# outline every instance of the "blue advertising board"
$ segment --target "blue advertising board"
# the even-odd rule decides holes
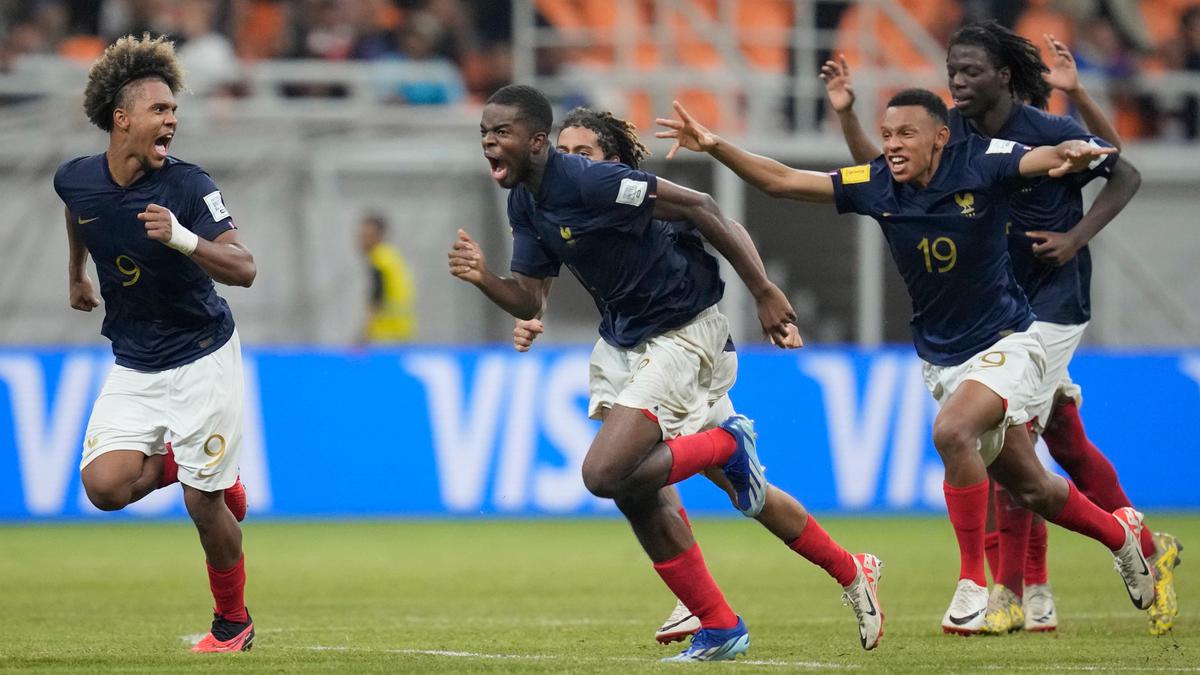
[[[589,496],[578,473],[597,424],[586,417],[588,348],[540,348],[523,355],[506,348],[412,348],[389,350],[246,349],[247,415],[241,468],[253,513],[269,516],[500,516],[616,514],[610,502]],[[936,406],[923,386],[918,359],[906,347],[871,350],[809,348],[796,352],[743,350],[733,401],[738,410],[757,420],[760,452],[771,480],[816,510],[826,512],[905,512],[943,509],[941,465],[929,437]],[[1084,351],[1075,357],[1070,374],[1084,389],[1083,417],[1091,439],[1113,461],[1133,502],[1143,508],[1200,509],[1200,440],[1192,427],[1200,418],[1200,352],[1133,353]],[[83,518],[100,516],[83,495],[77,471],[84,428],[93,402],[113,358],[103,349],[11,349],[0,350],[0,520]],[[699,476],[681,485],[685,504],[694,512],[733,513],[723,494]],[[150,517],[183,515],[179,488],[158,491],[115,517]]]

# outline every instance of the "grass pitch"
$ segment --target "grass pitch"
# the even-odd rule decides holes
[[[258,631],[254,650],[237,655],[192,655],[187,640],[207,630],[211,603],[196,535],[187,522],[0,526],[0,671],[211,672],[676,672],[687,665],[656,663],[679,648],[660,648],[650,636],[674,603],[621,521],[598,519],[509,521],[248,522],[244,528],[249,574],[247,597]],[[696,665],[743,671],[839,670],[898,671],[1200,671],[1200,518],[1151,514],[1150,526],[1176,533],[1188,548],[1177,577],[1182,614],[1172,635],[1152,638],[1144,614],[1132,608],[1108,555],[1098,544],[1051,527],[1050,569],[1062,622],[1057,634],[962,638],[942,635],[938,623],[955,587],[957,560],[951,529],[944,518],[827,518],[824,527],[853,551],[870,550],[886,561],[879,594],[886,614],[886,637],[874,653],[860,650],[852,611],[840,605],[840,589],[823,572],[798,557],[754,523],[737,519],[699,520],[694,527],[715,576],[752,631],[751,650],[735,664]]]

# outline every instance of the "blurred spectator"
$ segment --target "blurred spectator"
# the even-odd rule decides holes
[[[1141,92],[1139,80],[1140,68],[1135,55],[1124,43],[1113,24],[1106,18],[1097,16],[1088,20],[1077,30],[1075,43],[1072,47],[1080,74],[1090,72],[1100,75],[1107,81],[1109,97],[1115,108],[1114,126],[1123,138],[1140,138],[1157,134],[1158,118],[1155,102],[1151,97]]]
[[[239,66],[234,49],[228,38],[215,30],[219,7],[218,0],[190,0],[181,7],[178,56],[186,71],[188,86],[196,95],[207,95],[218,92],[226,92],[239,76]]]
[[[1179,35],[1166,46],[1166,62],[1170,68],[1200,74],[1200,6],[1192,6],[1181,15]],[[1200,133],[1200,97],[1193,91],[1182,96],[1182,103],[1178,116],[1183,128],[1184,136],[1190,140],[1195,140]]]
[[[368,213],[362,219],[359,226],[359,245],[367,264],[369,278],[368,315],[361,333],[361,342],[382,343],[411,341],[417,336],[417,329],[414,311],[414,286],[409,266],[399,251],[385,241],[387,232],[387,223],[384,217],[377,213]]]

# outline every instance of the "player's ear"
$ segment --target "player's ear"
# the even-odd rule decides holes
[[[118,107],[113,109],[112,117],[113,129],[128,130],[130,123],[127,111],[124,108]]]
[[[1003,84],[1007,86],[1011,81],[1011,71],[1009,67],[1005,66],[998,69],[997,73],[1000,80]]]
[[[950,133],[948,126],[943,125],[938,128],[935,137],[935,150],[939,150],[948,144]]]
[[[530,145],[531,151],[535,154],[539,154],[549,146],[550,144],[548,133],[544,132],[535,132],[530,140]]]

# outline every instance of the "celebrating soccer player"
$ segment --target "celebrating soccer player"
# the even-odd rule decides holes
[[[852,555],[836,543],[795,498],[772,485],[768,487],[763,510],[755,518],[797,553],[821,567],[843,587],[844,597],[857,616],[861,646],[869,650],[877,646],[883,632],[883,615],[875,592],[883,564],[869,552]],[[633,125],[608,113],[579,108],[567,113],[558,138],[557,151],[603,161],[619,162],[637,170],[649,152],[639,140]],[[631,376],[627,358],[603,336],[596,344],[593,354],[590,415],[602,420]],[[718,384],[709,389],[720,398],[705,401],[709,411],[701,430],[713,429],[735,413],[727,392],[737,374],[737,355],[731,340],[715,364],[714,379]],[[689,222],[670,223],[667,238],[691,260],[703,261],[706,270],[716,269],[717,260],[705,251],[701,237]],[[654,635],[663,645],[686,637],[701,629],[699,620],[681,600]],[[527,320],[517,319],[513,335],[515,349],[526,352],[544,328],[540,318]],[[601,326],[611,326],[624,306],[617,294],[593,292],[603,317]],[[662,489],[663,496],[675,504],[686,525],[687,516],[673,486]],[[708,469],[704,475],[728,492],[731,488],[720,470]],[[739,223],[728,221],[741,237],[750,237]],[[663,296],[673,295],[673,288],[653,289]],[[594,288],[581,276],[584,287]],[[642,313],[641,308],[634,308],[635,315]]]
[[[987,610],[983,547],[989,473],[1021,505],[1060,525],[1098,540],[1112,551],[1132,602],[1144,610],[1154,601],[1154,582],[1139,543],[1142,515],[1128,506],[1107,514],[1063,479],[1047,471],[1037,460],[1030,435],[1025,432],[1045,366],[1045,349],[1029,303],[1017,283],[1008,257],[1005,228],[1008,193],[1020,187],[1022,177],[1060,176],[1085,170],[1115,151],[1077,140],[1033,148],[1010,140],[973,137],[951,145],[945,104],[931,91],[910,88],[890,99],[881,128],[885,152],[871,162],[827,174],[790,168],[774,160],[749,153],[702,127],[676,102],[677,119],[658,120],[667,130],[656,135],[676,140],[668,158],[681,148],[710,154],[748,182],[772,196],[815,202],[834,202],[839,211],[869,215],[878,221],[913,302],[912,330],[928,388],[941,407],[933,426],[933,440],[945,467],[944,492],[961,553],[960,581],[942,624],[950,629],[979,630]]]
[[[83,100],[88,120],[110,134],[107,152],[66,161],[57,171],[53,185],[64,202],[69,245],[69,291],[71,307],[88,312],[101,304],[85,268],[89,253],[96,264],[105,311],[102,333],[111,340],[116,363],[104,384],[87,425],[80,475],[89,500],[101,510],[117,510],[170,483],[181,482],[186,507],[200,535],[215,605],[211,630],[192,650],[198,652],[229,652],[250,650],[256,632],[244,602],[245,570],[239,521],[245,516],[246,500],[238,475],[243,409],[243,377],[239,341],[228,305],[215,291],[213,281],[249,287],[257,274],[253,256],[242,243],[214,181],[199,167],[167,155],[177,127],[175,92],[181,90],[183,74],[171,42],[147,36],[119,38],[91,68]]]
[[[1012,195],[1009,252],[1017,279],[1032,305],[1047,352],[1044,380],[1030,408],[1034,430],[1042,434],[1052,457],[1065,469],[1086,496],[1107,511],[1131,505],[1110,462],[1087,438],[1079,414],[1081,390],[1069,377],[1067,367],[1090,320],[1091,258],[1086,244],[1125,207],[1140,186],[1139,174],[1128,162],[1114,153],[1083,172],[1062,178],[1033,180]],[[1121,145],[1116,133],[1079,81],[1072,56],[1064,44],[1046,34],[1054,68],[1046,67],[1033,43],[990,20],[962,27],[952,38],[947,58],[948,86],[955,102],[948,119],[951,143],[971,136],[1003,138],[1031,145],[1055,144],[1075,138],[1098,146]],[[982,631],[996,635],[1019,629],[1042,631],[1056,629],[1057,616],[1046,573],[1046,536],[1044,520],[1031,521],[1027,510],[1007,508],[1008,494],[998,489],[998,533],[988,544],[989,557],[995,551],[993,574],[996,579]],[[1148,611],[1152,634],[1169,632],[1178,612],[1173,579],[1180,549],[1176,538],[1143,528],[1140,539],[1143,553],[1157,569],[1155,601]],[[853,112],[854,95],[844,59],[825,63],[821,75],[855,161],[867,162],[880,154]],[[1095,135],[1090,134],[1071,119],[1045,113],[1051,86],[1065,90]],[[1082,186],[1098,176],[1108,179],[1089,211],[1083,212]]]

